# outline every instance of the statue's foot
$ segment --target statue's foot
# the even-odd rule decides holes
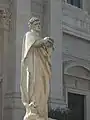
[[[25,115],[24,120],[46,120],[45,117],[39,117],[39,115],[31,113],[32,114],[28,113],[30,114]],[[47,120],[49,120],[48,118]]]
[[[24,117],[24,120],[46,120],[42,117],[41,119],[37,114],[33,113],[28,113],[30,114],[26,114]]]
[[[57,119],[48,118],[48,120],[55,120]]]
[[[31,113],[29,113],[24,116],[24,120],[36,120],[37,116],[38,115]]]

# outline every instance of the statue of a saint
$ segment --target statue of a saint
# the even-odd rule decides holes
[[[52,55],[54,41],[50,38],[49,37],[41,38],[40,35],[41,27],[39,18],[33,17],[29,20],[29,32],[26,33],[23,40],[22,52],[21,69],[21,82],[20,86],[21,90],[21,95],[22,101],[26,109],[26,113],[24,119],[25,120],[37,120],[41,119],[42,120],[46,120],[48,119],[48,115],[47,104],[49,93],[49,81],[51,78],[51,53]]]

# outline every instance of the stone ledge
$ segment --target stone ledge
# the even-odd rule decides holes
[[[16,93],[12,92],[14,93],[6,93],[4,99],[4,109],[24,109],[24,107],[21,100],[20,93]]]
[[[88,66],[90,69],[90,60],[76,56],[74,56],[71,54],[63,52],[63,61],[70,61],[71,59],[72,62],[76,62],[76,61],[83,64]]]

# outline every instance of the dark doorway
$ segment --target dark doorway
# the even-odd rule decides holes
[[[84,120],[84,95],[75,94],[71,93],[68,93],[68,106],[71,110],[71,114],[68,116],[68,120]]]

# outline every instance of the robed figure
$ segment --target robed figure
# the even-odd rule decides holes
[[[26,113],[24,117],[24,120],[38,120],[36,119],[46,120],[48,119],[48,115],[47,104],[49,93],[49,84],[51,77],[51,56],[53,49],[53,45],[54,41],[50,38],[49,37],[41,38],[40,35],[41,26],[40,25],[40,21],[38,18],[34,17],[32,17],[29,21],[29,32],[26,33],[23,40],[22,51],[21,69],[21,81],[20,85],[21,93],[21,97],[23,104],[24,105],[26,109]]]

